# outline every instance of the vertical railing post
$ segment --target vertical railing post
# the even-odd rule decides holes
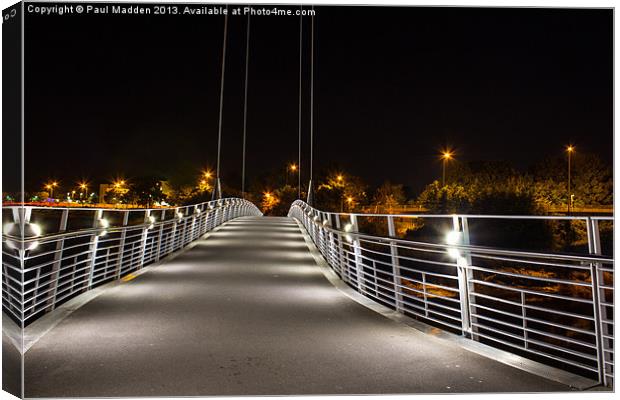
[[[205,232],[207,232],[211,230],[212,228],[212,219],[213,221],[212,213],[213,213],[211,208],[209,205],[206,207],[205,218]]]
[[[179,218],[178,217],[178,209],[175,209],[175,214],[172,219],[173,223],[172,229],[170,235],[170,242],[171,244],[170,249],[170,253],[175,251],[175,239],[176,237]]]
[[[115,272],[115,279],[119,279],[121,275],[123,259],[124,259],[125,248],[126,234],[126,229],[128,222],[129,215],[129,211],[126,210],[121,212],[123,216],[122,223],[123,228],[120,235],[118,250],[118,258],[116,267]]]
[[[401,286],[402,283],[401,278],[401,274],[399,262],[398,252],[398,248],[395,241],[390,241],[390,248],[392,271],[394,287],[394,293],[395,309],[399,312],[403,312],[403,300]],[[396,238],[396,233],[394,221],[394,217],[390,214],[387,218],[388,228],[388,234],[390,238]]]
[[[327,249],[328,251],[325,241],[326,241],[325,234],[325,229],[323,224],[324,218],[323,212],[319,212],[318,214],[319,218],[317,222],[318,222],[319,232],[319,241],[320,245],[319,247],[324,257],[328,258]]]
[[[187,239],[188,233],[188,220],[189,216],[188,207],[184,207],[186,208],[179,209],[183,211],[180,211],[182,216],[179,220],[179,224],[183,223],[182,224],[181,232],[180,234],[179,249],[183,248],[188,241]]]
[[[525,292],[522,291],[520,292],[521,302],[522,322],[524,338],[524,348],[527,349],[529,348],[529,340],[528,342],[529,337],[527,327],[528,329],[527,320],[526,299],[526,297]]]
[[[166,211],[164,208],[161,213],[160,227],[157,242],[156,262],[157,261],[159,261],[161,257],[161,253],[163,237],[163,234],[165,223],[164,224]]]
[[[357,215],[351,213],[350,218],[352,227],[351,231],[353,240],[354,256],[356,268],[358,291],[359,289],[360,293],[366,294],[364,283],[365,281],[363,261],[361,251],[361,246],[358,234],[359,232],[357,219]]]
[[[148,234],[150,219],[151,210],[145,210],[145,214],[143,224],[144,222],[144,226],[142,230],[142,236],[140,261],[138,269],[141,269],[144,265],[145,261],[146,249]]]
[[[217,201],[215,205],[215,213],[213,226],[214,228],[220,225],[221,216],[222,212],[220,204],[220,201]]]
[[[60,269],[62,262],[64,243],[64,237],[57,241],[54,256],[54,263],[53,261],[49,287],[50,291],[48,296],[46,312],[54,310],[55,306],[58,286],[58,282],[60,275]],[[58,233],[62,233],[66,231],[68,222],[68,217],[69,209],[63,209],[61,216]]]
[[[607,385],[606,363],[604,334],[605,330],[604,320],[606,320],[606,308],[602,306],[601,302],[605,302],[605,296],[604,289],[600,289],[600,283],[604,281],[604,277],[599,264],[593,261],[590,265],[592,291],[593,311],[595,322],[595,330],[599,383]],[[600,234],[597,220],[593,220],[590,216],[586,220],[588,247],[590,254],[599,255],[601,254]]]
[[[339,214],[334,214],[337,233],[338,245],[338,262],[341,279],[342,279],[346,282],[349,282],[348,275],[348,270],[345,266],[344,257],[343,236],[341,230],[341,222]]]
[[[477,335],[475,338],[472,334],[472,324],[469,301],[470,291],[470,282],[471,276],[469,267],[471,264],[471,258],[468,251],[463,255],[458,257],[456,261],[459,289],[460,304],[462,324],[462,331],[464,336],[472,335],[472,339],[477,340]],[[469,235],[466,217],[460,217],[456,215],[452,217],[454,231],[461,233],[461,240],[460,244],[465,245],[469,245]]]
[[[89,251],[90,255],[90,267],[88,271],[88,276],[84,290],[90,289],[92,284],[96,262],[96,256],[98,248],[99,236],[98,228],[101,226],[99,222],[103,215],[103,210],[98,208],[95,212],[93,223],[94,234],[91,237],[91,243]]]

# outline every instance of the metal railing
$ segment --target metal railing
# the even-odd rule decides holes
[[[489,345],[594,379],[603,384],[612,386],[614,372],[613,295],[613,257],[602,256],[599,223],[612,224],[612,217],[566,217],[530,216],[353,214],[322,212],[301,201],[295,201],[288,214],[300,221],[329,265],[342,280],[362,294],[380,303],[416,319]],[[532,220],[542,224],[557,221],[586,225],[588,254],[569,254],[547,251],[519,251],[470,245],[470,225],[473,220],[504,224],[510,221]],[[434,242],[411,240],[397,236],[397,224],[411,226],[420,221],[443,221],[445,239]],[[372,219],[374,226],[382,225],[384,235],[360,233],[360,219]]]
[[[3,207],[4,228],[2,237],[3,249],[3,271],[2,294],[3,311],[18,322],[28,324],[69,299],[102,284],[119,279],[182,248],[228,220],[242,216],[262,215],[258,208],[246,200],[230,198],[188,206],[162,209],[85,209],[33,207]]]

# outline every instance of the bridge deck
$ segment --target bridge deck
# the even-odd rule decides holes
[[[127,283],[108,290],[76,311],[38,341],[26,354],[26,397],[184,395],[425,393],[449,392],[564,391],[567,387],[485,358],[392,321],[360,305],[333,287],[324,277],[313,259],[295,222],[286,218],[256,217],[231,221],[187,252]]]

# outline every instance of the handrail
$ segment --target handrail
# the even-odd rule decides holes
[[[102,284],[119,279],[182,248],[228,220],[243,216],[263,215],[255,205],[244,199],[230,198],[179,207],[147,209],[69,208],[53,208],[22,206],[3,207],[4,211],[12,214],[13,222],[6,225],[2,235],[4,276],[2,287],[3,311],[19,323],[29,324],[69,299]],[[78,223],[91,227],[68,230],[72,223]],[[130,214],[138,219],[136,223],[129,225]],[[120,221],[116,225],[112,219]]]
[[[367,297],[411,317],[448,330],[468,338],[592,378],[606,385],[612,385],[614,373],[613,323],[613,257],[602,256],[598,222],[614,220],[608,217],[568,216],[436,215],[422,214],[418,215],[339,213],[320,211],[299,200],[292,204],[288,215],[301,223],[329,265],[343,281]],[[514,250],[471,245],[468,221],[475,218],[495,219],[500,223],[505,220],[581,220],[586,224],[589,254],[566,254],[554,252]],[[397,238],[396,227],[400,220],[409,218],[450,219],[453,232],[449,243],[432,243]],[[388,237],[360,232],[358,221],[364,217],[373,217],[375,224],[386,223]]]

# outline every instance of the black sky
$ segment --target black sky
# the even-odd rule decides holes
[[[440,174],[437,152],[445,143],[455,147],[460,160],[508,160],[523,168],[545,156],[561,155],[563,146],[572,140],[579,151],[596,153],[611,163],[613,138],[612,43],[613,17],[612,10],[441,8],[316,6],[315,109],[315,170],[334,164],[375,184],[387,179],[418,188]],[[26,188],[37,189],[50,176],[69,184],[84,176],[98,182],[122,174],[126,177],[157,173],[166,176],[197,172],[202,166],[215,166],[223,16],[41,16],[26,14],[26,148]],[[249,176],[297,159],[299,17],[262,17],[252,18],[248,111],[248,164]],[[230,16],[225,87],[222,177],[229,185],[240,185],[243,85],[246,18]],[[304,37],[304,172],[307,172],[309,119],[309,37]],[[308,18],[303,28],[308,33]]]

